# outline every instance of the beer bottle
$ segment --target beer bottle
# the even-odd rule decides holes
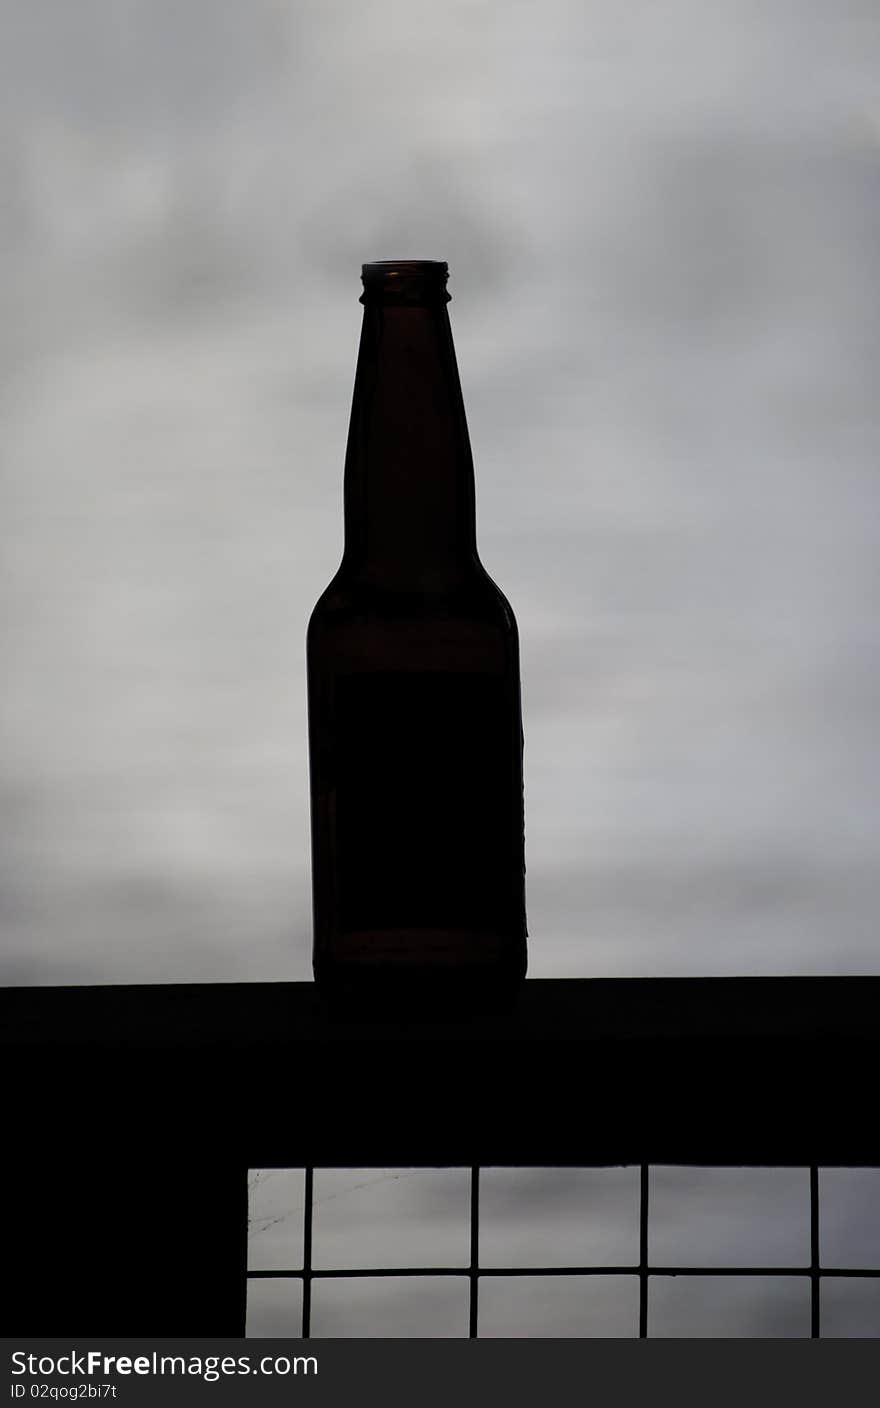
[[[364,310],[344,471],[344,551],[338,571],[314,607],[307,634],[315,976],[324,991],[369,1000],[412,996],[490,996],[512,992],[525,972],[523,757],[518,634],[512,608],[481,565],[477,552],[473,463],[448,313],[446,262],[403,260],[364,264],[362,272]]]

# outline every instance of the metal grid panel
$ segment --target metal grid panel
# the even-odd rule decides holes
[[[809,1265],[785,1266],[728,1266],[652,1265],[648,1256],[650,1197],[649,1164],[641,1164],[639,1204],[639,1260],[637,1264],[496,1267],[480,1265],[479,1251],[480,1207],[480,1167],[470,1169],[470,1258],[468,1266],[447,1267],[443,1266],[347,1268],[315,1268],[312,1264],[314,1167],[305,1168],[304,1194],[303,1265],[297,1269],[248,1270],[248,1279],[297,1279],[303,1283],[301,1337],[311,1338],[311,1288],[315,1279],[409,1277],[466,1277],[469,1283],[469,1338],[479,1338],[479,1290],[481,1278],[529,1276],[636,1276],[639,1282],[639,1338],[649,1337],[649,1285],[652,1277],[688,1275],[719,1277],[809,1277],[811,1294],[811,1338],[821,1338],[820,1283],[823,1277],[880,1279],[880,1269],[821,1266],[819,1252],[819,1166],[809,1166],[810,1212],[810,1256]]]

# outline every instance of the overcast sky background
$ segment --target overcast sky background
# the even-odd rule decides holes
[[[305,978],[311,971],[304,651],[306,617],[340,558],[342,465],[360,320],[359,264],[370,257],[448,258],[452,317],[476,461],[481,555],[516,609],[522,635],[531,975],[875,972],[880,840],[877,813],[878,352],[880,348],[880,13],[872,0],[479,3],[190,0],[37,1],[7,6],[0,60],[3,214],[2,544],[2,980],[26,983]]]
[[[360,263],[393,256],[449,260],[451,313],[475,457],[481,555],[519,616],[523,667],[531,975],[876,973],[880,851],[876,730],[880,676],[877,627],[880,298],[880,12],[874,0],[542,0],[447,0],[247,0],[0,0],[0,279],[0,650],[0,982],[27,984],[299,979],[311,976],[304,633],[311,606],[337,567],[342,541],[342,466],[360,321]],[[840,1213],[850,1254],[864,1242],[868,1203]],[[420,1225],[440,1216],[433,1192],[420,1202]],[[533,1183],[526,1204],[533,1214],[547,1192]],[[496,1324],[519,1325],[511,1302]]]

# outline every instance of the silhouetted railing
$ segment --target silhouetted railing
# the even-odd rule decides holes
[[[274,1167],[464,1167],[472,1169],[469,1265],[427,1271],[465,1277],[470,1285],[470,1334],[479,1333],[479,1283],[495,1275],[634,1275],[640,1280],[640,1334],[650,1333],[650,1279],[670,1274],[804,1276],[811,1282],[812,1334],[819,1335],[821,1278],[878,1276],[877,1269],[823,1267],[819,1259],[818,1168],[880,1165],[880,1132],[876,1118],[879,978],[538,981],[527,983],[516,1011],[454,1022],[341,1020],[323,1011],[311,984],[0,990],[0,1017],[7,1083],[4,1274],[11,1301],[8,1334],[243,1335],[247,1279],[247,1170]],[[650,1164],[781,1165],[810,1168],[811,1229],[809,1265],[783,1267],[700,1267],[653,1265],[648,1260]],[[611,1266],[501,1268],[479,1262],[479,1168],[490,1166],[613,1165],[641,1167],[639,1263]],[[304,1284],[302,1332],[310,1333],[311,1284],[322,1276],[426,1275],[423,1268],[317,1269],[311,1258],[312,1179],[308,1172],[304,1263],[286,1272]],[[589,1118],[579,1118],[588,1091]]]
[[[294,1280],[302,1283],[302,1309],[298,1321],[290,1321],[289,1334],[311,1338],[311,1292],[313,1280],[430,1277],[468,1279],[468,1322],[470,1338],[479,1338],[479,1283],[482,1278],[553,1277],[638,1277],[638,1337],[649,1336],[649,1278],[685,1276],[718,1277],[807,1278],[810,1283],[810,1337],[821,1338],[821,1279],[880,1279],[880,1267],[822,1266],[819,1247],[819,1167],[809,1167],[810,1205],[809,1260],[807,1264],[779,1265],[720,1265],[651,1263],[648,1254],[650,1167],[646,1164],[640,1165],[639,1225],[639,1258],[637,1263],[543,1265],[539,1264],[494,1266],[481,1264],[479,1250],[480,1167],[470,1168],[470,1264],[354,1267],[316,1267],[312,1264],[314,1168],[304,1169],[303,1265],[295,1268],[248,1269],[248,1280]]]

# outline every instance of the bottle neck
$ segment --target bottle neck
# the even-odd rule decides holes
[[[474,474],[463,401],[444,294],[413,303],[391,301],[367,287],[345,466],[345,549],[343,565],[361,581],[397,589],[421,591],[447,587],[459,580],[476,559]]]

